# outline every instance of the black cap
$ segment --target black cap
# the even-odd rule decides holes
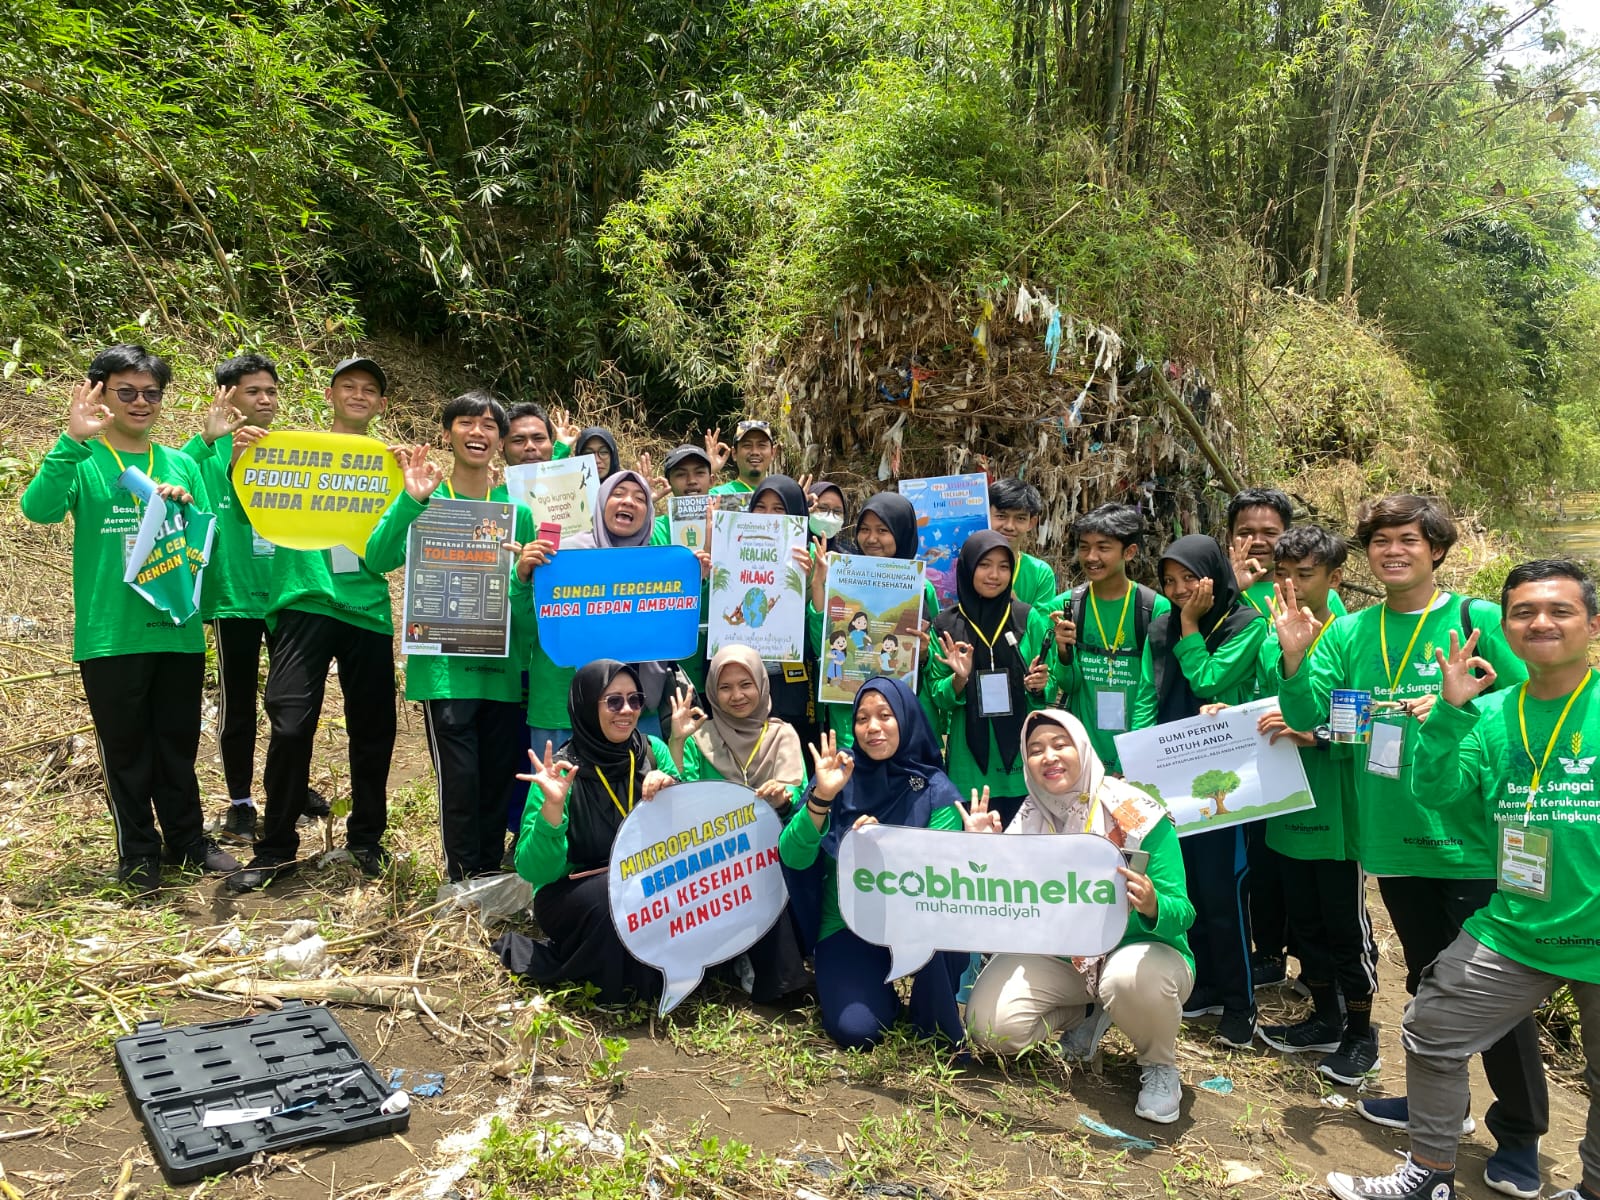
[[[771,443],[776,441],[769,422],[758,419],[747,419],[737,423],[735,438],[735,444],[743,440],[748,434],[759,433],[764,434]]]
[[[332,373],[330,384],[337,380],[340,375],[351,370],[363,370],[374,376],[378,382],[381,395],[387,395],[387,383],[386,374],[378,364],[369,358],[361,357],[350,357],[339,362]]]
[[[708,454],[702,447],[691,444],[681,444],[669,453],[665,460],[663,468],[663,474],[668,474],[677,466],[692,458],[697,458],[704,462],[708,468],[712,465]]]

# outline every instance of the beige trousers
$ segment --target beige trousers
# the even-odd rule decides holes
[[[972,987],[965,1017],[970,1037],[975,1044],[994,1053],[1015,1053],[1071,1028],[1083,1020],[1084,1006],[1092,1001],[1082,978],[1069,961],[1042,955],[999,954],[988,962]],[[1155,942],[1128,944],[1109,954],[1099,985],[1099,999],[1115,1024],[1135,1044],[1138,1064],[1176,1066],[1175,1043],[1182,1017],[1182,1006],[1193,986],[1193,972],[1183,957],[1170,946]]]

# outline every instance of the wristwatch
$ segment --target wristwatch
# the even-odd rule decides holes
[[[1315,749],[1322,751],[1328,751],[1332,744],[1331,728],[1326,724],[1318,725],[1312,732],[1315,739]]]

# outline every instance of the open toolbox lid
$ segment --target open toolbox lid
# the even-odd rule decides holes
[[[162,1171],[170,1183],[182,1183],[239,1167],[260,1151],[279,1151],[315,1141],[357,1141],[405,1129],[409,1122],[409,1107],[390,1114],[380,1110],[392,1091],[364,1059],[329,1010],[288,1000],[278,1012],[169,1029],[149,1021],[115,1043],[119,1070]]]

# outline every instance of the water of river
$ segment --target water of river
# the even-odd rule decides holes
[[[1555,549],[1562,554],[1593,561],[1600,561],[1600,493],[1573,493],[1562,498],[1563,519],[1545,526],[1543,530],[1555,544]]]

